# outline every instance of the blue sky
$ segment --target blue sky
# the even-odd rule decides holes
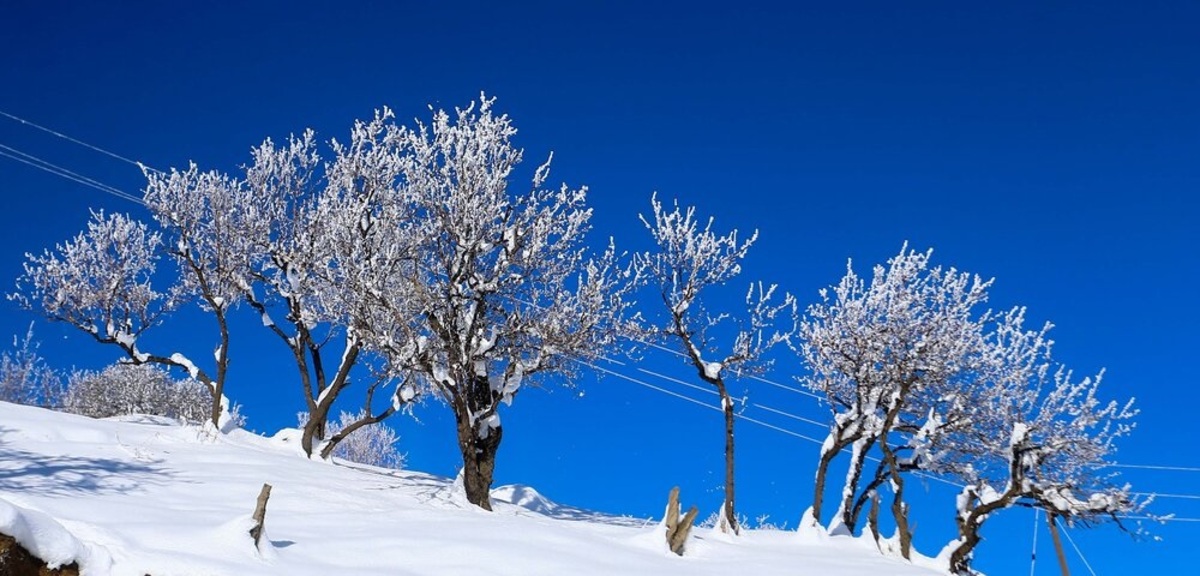
[[[1200,151],[1200,7],[1187,3],[1105,3],[1051,7],[1036,3],[984,7],[934,1],[909,10],[894,3],[790,6],[748,3],[709,8],[670,3],[454,3],[381,3],[336,11],[321,3],[187,4],[147,3],[117,7],[76,3],[46,8],[31,4],[6,7],[0,31],[0,109],[161,168],[188,162],[234,171],[259,141],[312,127],[324,138],[345,135],[351,122],[386,104],[402,119],[427,116],[426,106],[462,106],[486,90],[514,120],[529,163],[554,150],[553,180],[590,186],[597,239],[612,235],[622,247],[642,248],[649,238],[635,217],[648,209],[653,190],[716,216],[718,227],[761,230],[744,277],[777,282],[807,304],[842,275],[847,257],[863,269],[897,252],[903,242],[935,249],[935,261],[995,278],[993,306],[1028,305],[1032,321],[1054,321],[1058,357],[1085,374],[1106,367],[1105,395],[1137,398],[1142,410],[1136,435],[1122,446],[1121,459],[1132,464],[1200,466],[1200,450],[1185,431],[1195,405],[1198,304]],[[496,480],[526,483],[566,503],[637,516],[657,515],[672,484],[707,513],[721,503],[721,426],[719,414],[619,379],[583,376],[579,388],[526,391],[508,412]],[[137,206],[1,158],[0,280],[16,278],[24,252],[41,250],[78,232],[91,206],[142,214]],[[742,511],[792,525],[809,503],[815,444],[745,422],[739,426],[739,498]],[[234,337],[230,396],[246,405],[252,428],[269,432],[291,423],[302,399],[280,346],[250,320]],[[1111,527],[1071,533],[1098,574],[1122,573],[1142,564],[1163,568],[1191,566],[1190,539],[1200,537],[1200,522],[1154,527],[1165,542],[1134,542]],[[131,192],[138,193],[142,177],[133,167],[0,118],[0,142]],[[412,467],[452,475],[457,458],[446,409],[429,404],[395,420]],[[986,530],[977,565],[995,575],[1027,569],[1032,519],[1027,511],[1010,511]],[[46,356],[59,366],[99,367],[115,356],[64,327],[37,324]],[[933,486],[917,504],[917,546],[931,555],[950,537],[951,495]],[[1200,495],[1200,472],[1128,470],[1137,490]],[[824,411],[808,398],[759,382],[749,382],[750,401],[819,420]],[[183,315],[161,337],[206,357],[212,341],[195,338]],[[745,414],[806,435],[823,436],[816,427],[752,407]],[[22,332],[35,315],[0,305],[0,337]],[[645,368],[685,380],[693,373],[669,358],[650,355]],[[1153,509],[1200,518],[1200,501],[1163,498]],[[784,354],[769,378],[790,386],[801,367]],[[628,374],[698,399],[703,394],[626,368]],[[1038,573],[1052,573],[1050,548],[1043,548]]]

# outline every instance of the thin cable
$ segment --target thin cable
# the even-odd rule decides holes
[[[1123,520],[1141,520],[1159,522],[1184,522],[1193,523],[1200,522],[1200,518],[1190,517],[1175,517],[1171,516],[1165,517],[1160,517],[1141,515],[1136,516],[1132,515],[1121,515],[1116,517]]]
[[[39,168],[60,176],[67,177],[76,181],[119,195],[126,196],[133,201],[136,197],[99,181],[54,164],[46,160],[7,145],[0,144],[0,149],[7,151],[11,154],[4,154],[8,157]],[[13,154],[22,157],[16,159]]]
[[[755,403],[751,403],[752,406],[783,416],[814,425],[825,429],[829,429],[829,424],[810,419],[780,410],[761,404]]]
[[[1077,554],[1081,559],[1083,563],[1088,570],[1091,576],[1096,576],[1096,573],[1079,548],[1073,540],[1070,535],[1065,524],[1062,527],[1062,532]]]
[[[687,382],[683,380],[645,369],[640,367],[636,369],[640,372],[653,376],[703,392],[707,394],[719,396],[719,393],[715,390]]]
[[[1153,492],[1130,492],[1131,495],[1140,496],[1152,496],[1156,498],[1181,499],[1200,500],[1200,495],[1182,494],[1159,493]]]
[[[74,182],[90,187],[125,200],[145,205],[143,201],[135,196],[121,190],[80,175],[47,162],[39,164],[40,159],[31,160],[0,150],[0,155]]]
[[[109,151],[99,147],[64,134],[16,116],[0,109],[0,114],[15,121],[42,131],[113,158],[139,167],[160,172],[139,162]]]
[[[820,395],[798,388],[779,383],[757,375],[749,375],[747,378],[771,385],[786,390],[799,394],[811,397],[818,400],[825,400]],[[632,341],[642,344],[648,347],[657,349],[684,358],[689,358],[686,354],[672,348],[659,344],[635,338],[631,338]]]
[[[668,390],[618,372],[601,367],[587,361],[579,359],[573,359],[578,363],[596,370],[628,381],[690,402],[718,412],[724,412],[720,407],[714,406],[673,391]],[[737,418],[795,437],[820,445],[822,441],[811,437],[740,414],[734,414]]]
[[[1130,464],[1108,464],[1107,467],[1115,468],[1140,469],[1171,471],[1200,472],[1200,467],[1173,466],[1171,465],[1152,465]]]

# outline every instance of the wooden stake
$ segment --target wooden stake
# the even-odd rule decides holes
[[[264,483],[257,499],[256,507],[253,515],[254,525],[249,532],[254,541],[256,548],[259,547],[260,539],[262,535],[265,521],[265,515],[267,503],[269,499],[272,488],[270,484]]]
[[[669,494],[668,504],[664,521],[666,529],[666,539],[670,549],[678,555],[682,556],[690,530],[698,512],[697,508],[693,506],[680,519],[679,487],[674,487]]]

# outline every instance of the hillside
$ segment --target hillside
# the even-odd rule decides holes
[[[151,575],[155,576],[276,574],[299,575],[358,574],[571,574],[584,576],[615,574],[760,575],[805,573],[838,576],[935,574],[939,572],[880,555],[871,541],[774,531],[750,531],[735,540],[703,528],[696,531],[685,558],[667,552],[656,520],[611,517],[552,503],[527,486],[508,486],[495,489],[496,511],[488,514],[467,505],[450,480],[416,472],[336,465],[305,460],[288,430],[268,439],[241,431],[215,437],[200,429],[146,416],[101,421],[0,402],[0,532],[14,535],[23,545],[51,562],[78,561],[85,575]],[[263,482],[273,484],[266,522],[266,547],[257,552],[247,534],[255,499]]]

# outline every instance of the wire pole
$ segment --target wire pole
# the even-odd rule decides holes
[[[1035,514],[1033,526],[1033,541],[1031,555],[1030,576],[1034,576],[1035,572],[1036,555],[1037,547],[1038,527],[1040,510],[1036,508],[1034,510]]]
[[[1056,515],[1050,512],[1048,515],[1049,530],[1052,537],[1055,547],[1061,571],[1064,576],[1069,576],[1069,570],[1065,554],[1056,524]]]

